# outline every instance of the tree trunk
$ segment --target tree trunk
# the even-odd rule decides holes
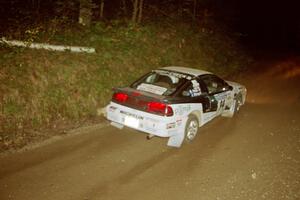
[[[138,8],[139,0],[134,0],[133,3],[133,10],[132,19],[132,23],[134,23],[134,25],[137,21]]]
[[[144,0],[140,0],[139,3],[139,10],[138,19],[138,23],[141,23],[142,19],[143,5]]]
[[[127,11],[127,7],[126,0],[122,0],[121,4],[122,2],[122,9],[125,16],[127,17],[128,12]]]
[[[177,2],[178,8],[178,16],[183,17],[183,7],[182,0],[178,0]]]
[[[193,16],[194,20],[196,20],[197,10],[197,0],[194,0],[193,11]]]
[[[104,0],[101,0],[100,5],[100,19],[103,19],[104,13]]]
[[[78,20],[80,25],[81,24],[85,26],[89,27],[91,23],[92,7],[92,0],[80,0],[80,7],[79,20]]]
[[[37,16],[39,16],[40,6],[40,0],[31,0],[30,4],[31,2],[31,6]]]

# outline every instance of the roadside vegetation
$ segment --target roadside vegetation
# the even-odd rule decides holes
[[[235,36],[227,34],[219,28],[212,26],[201,27],[193,26],[182,23],[171,24],[166,22],[152,23],[145,25],[134,25],[120,21],[111,21],[107,23],[95,23],[88,29],[79,25],[75,26],[62,28],[37,26],[26,30],[24,32],[18,31],[10,34],[10,38],[31,42],[45,42],[50,44],[87,46],[96,48],[96,53],[92,54],[64,52],[58,52],[11,47],[1,44],[0,53],[0,151],[12,148],[19,148],[31,141],[53,135],[86,123],[99,123],[97,111],[108,103],[111,97],[113,87],[127,85],[146,72],[153,69],[170,65],[187,66],[212,71],[224,77],[240,71],[252,60],[243,53],[242,49],[238,47]]]

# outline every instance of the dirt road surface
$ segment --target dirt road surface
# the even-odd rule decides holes
[[[33,149],[0,157],[0,200],[7,200],[103,200],[152,200],[156,199],[184,200],[224,200],[243,199],[247,200],[270,199],[278,200],[283,199],[300,200],[300,70],[300,64],[291,59],[286,59],[279,62],[275,62],[264,71],[260,70],[259,75],[251,74],[247,75],[238,81],[248,86],[248,97],[247,102],[238,115],[231,119],[221,118],[216,119],[200,129],[198,137],[192,142],[178,149],[166,147],[167,139],[155,138],[147,142],[144,134],[128,129],[119,130],[107,125],[101,128],[96,128],[70,135]]]

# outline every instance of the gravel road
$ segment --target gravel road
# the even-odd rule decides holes
[[[247,103],[234,118],[230,119],[219,117],[200,129],[199,134],[193,142],[178,149],[166,147],[167,139],[155,138],[149,141],[145,139],[146,135],[127,128],[120,130],[106,124],[94,128],[77,130],[77,134],[70,134],[34,148],[0,157],[0,200],[7,200],[99,200],[155,200],[159,199],[182,200],[229,200],[238,199],[247,200],[272,199],[276,200],[285,199],[295,200],[300,199],[300,65],[291,58],[275,62],[265,70],[260,70],[258,75],[253,72],[236,81],[243,83],[248,89],[248,96]]]

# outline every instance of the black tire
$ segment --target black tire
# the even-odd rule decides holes
[[[198,132],[199,128],[199,123],[197,117],[193,115],[190,115],[186,123],[185,130],[185,139],[187,142],[191,142],[196,136]]]

